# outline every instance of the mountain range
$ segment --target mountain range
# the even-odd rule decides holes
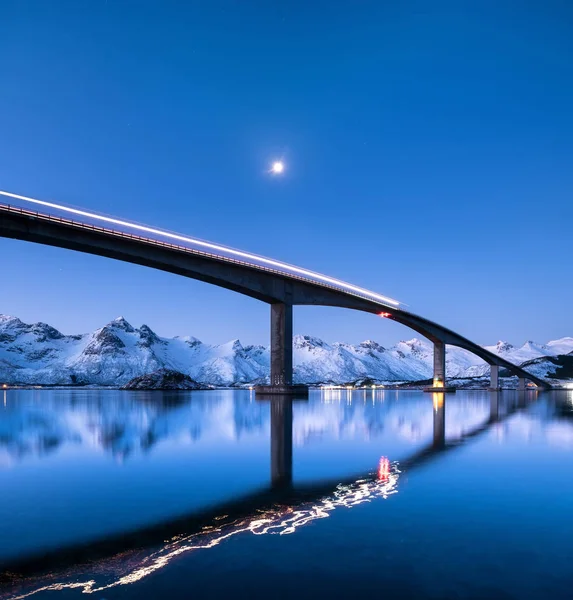
[[[0,315],[0,382],[8,384],[62,385],[87,384],[119,387],[134,378],[162,369],[169,369],[183,373],[202,383],[217,386],[247,385],[265,382],[269,374],[269,351],[267,347],[255,345],[243,346],[238,339],[219,345],[210,345],[190,336],[170,338],[160,337],[146,325],[136,328],[120,317],[91,333],[76,335],[65,335],[45,323],[28,324],[15,317]],[[431,378],[433,350],[431,342],[414,338],[386,348],[371,339],[356,345],[337,342],[329,343],[309,335],[296,335],[293,341],[295,382],[310,384],[340,384],[369,379],[379,382],[416,381]],[[573,367],[573,337],[566,337],[543,344],[529,341],[519,347],[503,341],[486,348],[541,377],[568,378]],[[469,352],[455,347],[448,347],[446,357],[448,378],[486,377],[490,371],[487,364]]]

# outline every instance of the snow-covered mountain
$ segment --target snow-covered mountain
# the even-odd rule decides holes
[[[221,345],[208,345],[193,337],[162,338],[145,325],[135,328],[121,317],[90,334],[64,335],[45,323],[27,324],[15,317],[0,315],[0,382],[55,385],[84,384],[121,386],[133,378],[162,369],[171,369],[188,375],[198,382],[220,386],[265,382],[269,373],[269,350],[262,346],[243,346],[238,339]],[[416,339],[401,342],[390,348],[385,348],[376,342],[369,340],[357,345],[338,343],[330,344],[311,336],[296,336],[294,340],[295,381],[302,383],[343,383],[369,378],[378,381],[409,381],[431,378],[433,347],[428,341]],[[528,341],[522,347],[515,347],[504,341],[487,348],[516,364],[531,363],[537,375],[554,374],[558,367],[551,357],[573,354],[573,338],[567,337],[543,345]],[[449,377],[467,377],[488,375],[488,365],[467,351],[448,346],[447,357],[447,372]]]

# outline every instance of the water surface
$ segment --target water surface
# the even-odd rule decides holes
[[[572,586],[573,399],[573,393],[461,392],[448,396],[371,389],[312,391],[309,401],[258,401],[250,391],[179,392],[175,393],[84,390],[7,390],[0,410],[0,566],[6,572],[0,597],[79,597],[82,592],[95,593],[97,598],[212,597],[344,597],[366,592],[393,598],[570,598]]]

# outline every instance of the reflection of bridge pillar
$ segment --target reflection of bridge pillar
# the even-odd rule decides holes
[[[443,393],[433,393],[433,444],[434,448],[440,448],[445,446],[445,397]]]
[[[490,419],[489,417],[490,422],[496,422],[499,418],[499,404],[500,394],[497,392],[492,392],[490,395]]]
[[[500,390],[499,381],[499,366],[492,364],[490,367],[490,390],[495,391]]]
[[[271,305],[271,328],[270,363],[270,386],[257,386],[256,392],[260,394],[303,394],[308,393],[306,386],[292,385],[293,371],[293,349],[292,345],[293,333],[293,309],[292,304],[276,303]]]
[[[293,425],[292,407],[293,403],[290,398],[277,396],[271,400],[271,477],[272,485],[280,487],[292,484],[292,441]]]

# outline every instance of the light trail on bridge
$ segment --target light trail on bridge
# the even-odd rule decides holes
[[[0,190],[0,195],[10,198],[42,206],[107,223],[140,231],[150,234],[164,237],[239,257],[247,260],[261,263],[336,286],[354,293],[358,293],[392,306],[397,309],[402,303],[394,299],[381,295],[369,290],[329,276],[262,256],[235,249],[203,240],[165,231],[139,224],[78,209],[72,208],[66,206]]]

